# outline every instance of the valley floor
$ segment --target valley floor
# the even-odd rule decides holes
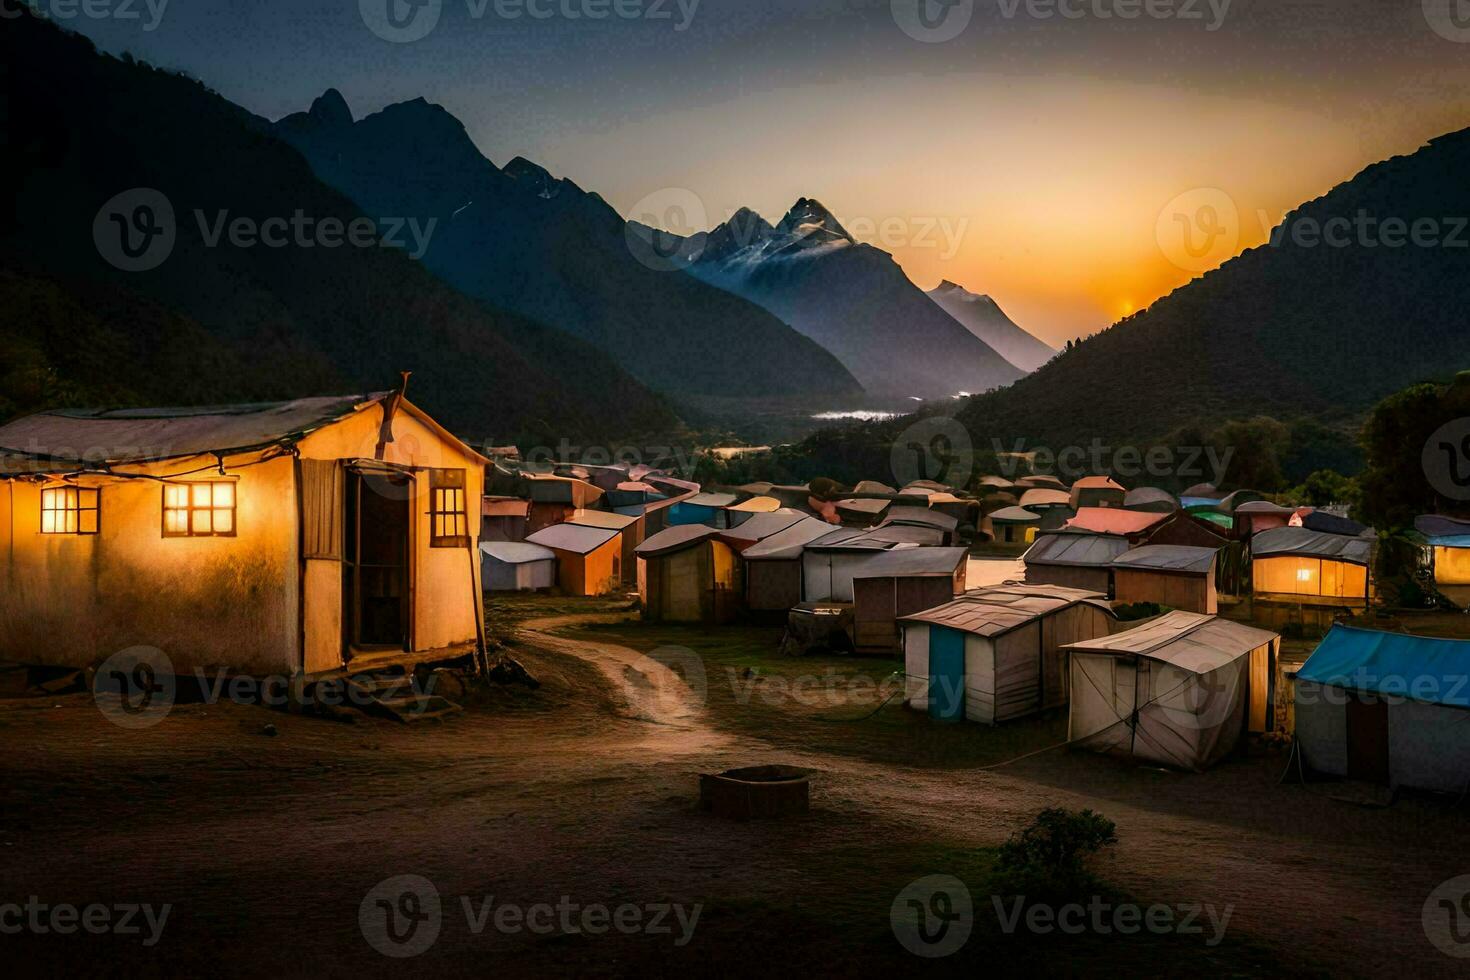
[[[130,731],[108,723],[88,695],[0,703],[0,902],[171,904],[170,916],[155,946],[143,935],[0,934],[12,971],[22,975],[209,974],[224,976],[357,976],[422,971],[444,976],[847,974],[1115,975],[1130,972],[1272,975],[1310,973],[1448,975],[1464,964],[1445,957],[1426,938],[1420,914],[1432,888],[1470,869],[1463,808],[1413,797],[1376,810],[1331,799],[1328,786],[1279,784],[1283,755],[1252,756],[1199,776],[1133,767],[1094,755],[1052,750],[986,769],[1065,740],[1063,715],[1005,727],[937,726],[893,701],[895,660],[787,660],[774,654],[778,630],[746,627],[707,631],[638,624],[615,602],[540,598],[497,603],[491,624],[544,686],[497,689],[468,698],[464,714],[407,727],[363,717],[352,726],[237,705],[179,705],[156,727]],[[1119,842],[1099,869],[1106,881],[1142,902],[1232,908],[1223,943],[1204,936],[1005,933],[986,889],[995,847],[1044,806],[1092,807],[1117,822]],[[769,762],[812,770],[812,814],[788,821],[736,823],[699,811],[697,774]],[[959,877],[974,896],[974,931],[963,948],[945,959],[921,961],[895,941],[889,910],[908,883],[933,873]],[[702,907],[689,939],[672,913],[664,935],[475,928],[475,911],[491,907],[545,903]],[[443,901],[438,939],[414,959],[389,959],[367,944],[359,920],[379,882],[403,874],[428,878]]]

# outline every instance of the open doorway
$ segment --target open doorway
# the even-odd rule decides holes
[[[344,568],[344,645],[347,660],[357,654],[410,649],[411,623],[410,539],[413,491],[412,477],[394,473],[366,473],[349,471],[346,490],[346,542]]]

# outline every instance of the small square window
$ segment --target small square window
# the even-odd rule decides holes
[[[100,490],[75,487],[55,487],[42,489],[41,534],[61,534],[90,535],[97,534],[100,526],[99,512]]]
[[[430,473],[430,497],[431,547],[440,548],[458,547],[464,548],[469,546],[468,519],[466,504],[466,474],[465,470],[433,469]]]
[[[163,514],[163,533],[165,537],[208,536],[233,536],[236,532],[236,495],[234,482],[201,482],[197,483],[173,483],[164,485]]]

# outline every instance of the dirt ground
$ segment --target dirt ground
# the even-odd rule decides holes
[[[935,725],[886,697],[896,689],[895,660],[781,660],[774,653],[777,630],[744,627],[702,631],[634,623],[612,602],[540,599],[497,604],[491,625],[543,684],[470,693],[460,716],[408,726],[365,717],[350,725],[237,704],[179,704],[153,728],[127,729],[109,723],[88,694],[0,703],[0,947],[20,975],[209,974],[224,976],[354,976],[423,971],[444,975],[872,975],[910,968],[948,975],[1117,975],[1121,970],[1239,975],[1463,975],[1465,962],[1447,958],[1427,940],[1420,916],[1431,889],[1470,868],[1464,807],[1416,797],[1375,809],[1338,800],[1333,785],[1280,785],[1284,756],[1257,754],[1199,776],[1139,768],[1087,754],[1046,749],[1066,739],[1064,716],[999,728]],[[1119,841],[1098,868],[1106,882],[1142,903],[1231,909],[1223,943],[1200,935],[1005,933],[986,887],[995,846],[1048,805],[1094,808],[1117,823]],[[697,774],[772,762],[812,771],[812,814],[779,822],[731,822],[698,810]],[[907,884],[936,873],[960,878],[973,896],[974,931],[958,953],[921,961],[896,940],[889,912]],[[404,874],[427,878],[442,901],[437,938],[411,960],[382,955],[364,936],[382,881]],[[120,935],[6,930],[5,903],[170,906],[162,932]],[[590,933],[573,917],[547,932],[490,924],[476,932],[476,911],[548,904],[630,908],[657,931]],[[690,931],[658,906],[700,911]]]

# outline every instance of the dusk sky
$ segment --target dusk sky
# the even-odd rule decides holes
[[[975,0],[968,25],[946,41],[920,41],[902,29],[904,0],[554,0],[445,0],[428,35],[405,44],[384,40],[365,25],[386,0],[300,0],[284,5],[245,0],[171,0],[151,31],[149,5],[135,0],[141,20],[87,19],[52,0],[39,6],[105,48],[190,72],[231,100],[271,119],[305,107],[326,87],[340,88],[358,116],[420,95],[459,116],[483,152],[498,165],[523,154],[642,219],[675,187],[697,194],[709,225],[748,205],[775,221],[799,196],[818,197],[859,236],[890,251],[926,290],[946,278],[995,297],[1019,323],[1052,344],[1103,328],[1242,248],[1260,243],[1286,209],[1322,193],[1373,162],[1470,123],[1470,19],[1452,20],[1442,0],[1059,0]],[[1222,229],[1194,251],[1183,251],[1180,236],[1190,220]],[[561,11],[650,10],[668,17],[570,19]],[[1120,17],[1149,7],[1198,17]],[[966,14],[931,0],[933,14]],[[932,19],[947,34],[964,21]]]

